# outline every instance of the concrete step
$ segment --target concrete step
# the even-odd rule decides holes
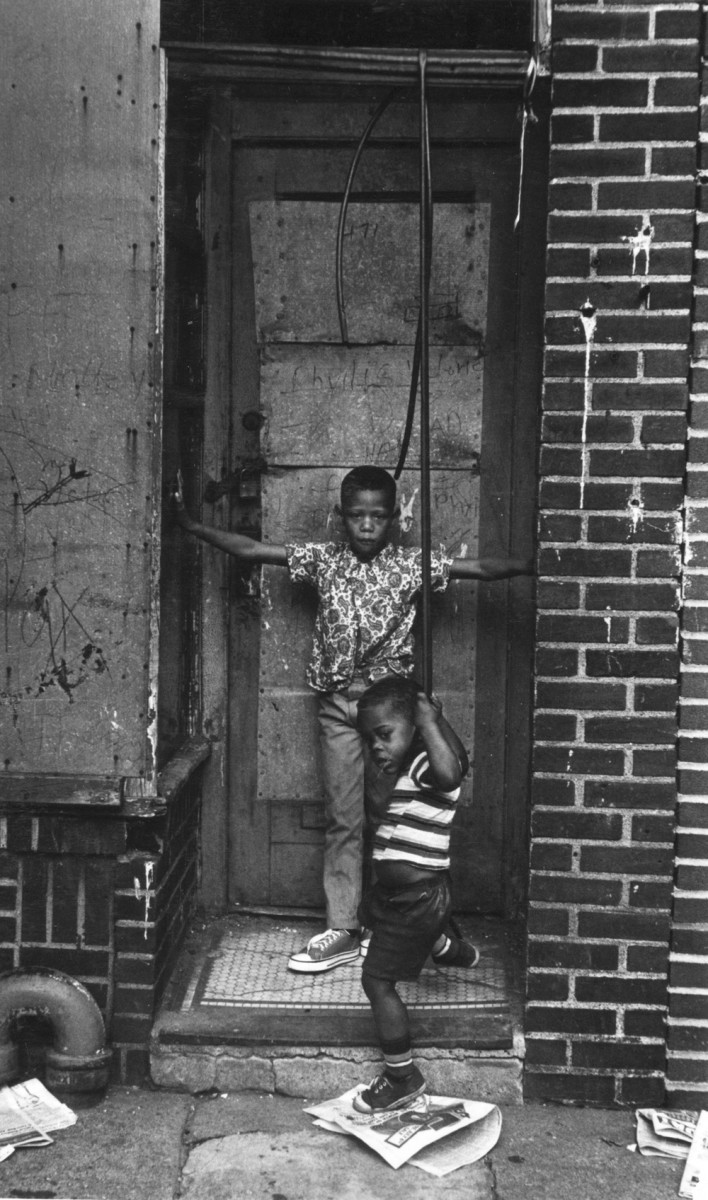
[[[355,962],[318,975],[292,974],[286,967],[288,955],[301,947],[318,927],[317,923],[258,915],[232,914],[194,926],[154,1026],[151,1047],[151,1073],[157,1086],[194,1092],[260,1090],[317,1100],[328,1098],[376,1075],[381,1062],[369,1007],[360,985],[360,964]],[[520,1103],[524,1049],[519,1016],[521,1009],[516,962],[508,927],[498,920],[457,918],[466,936],[481,948],[478,968],[445,970],[427,965],[418,982],[398,985],[409,1011],[416,1058],[433,1091],[507,1104]]]

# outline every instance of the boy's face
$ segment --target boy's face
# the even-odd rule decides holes
[[[367,561],[376,556],[388,543],[391,529],[398,513],[398,508],[391,508],[384,492],[363,490],[355,492],[342,506],[337,506],[337,511],[343,522],[350,547],[359,559]]]
[[[396,775],[412,743],[415,733],[415,726],[407,717],[388,702],[381,703],[364,709],[359,713],[358,726],[375,764],[385,775]]]

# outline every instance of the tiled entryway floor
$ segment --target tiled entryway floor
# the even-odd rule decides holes
[[[372,1036],[370,1009],[361,987],[361,959],[330,971],[309,975],[288,971],[287,958],[323,927],[315,921],[241,913],[195,924],[162,1008],[169,1012],[171,1029],[198,1032],[211,1041],[210,1029],[218,1039],[228,1034],[231,1040],[301,1041],[325,1044],[345,1039],[349,1044],[370,1043]],[[511,1045],[516,982],[513,943],[503,922],[485,918],[458,917],[461,931],[480,948],[480,964],[470,969],[436,967],[429,961],[417,982],[398,984],[401,996],[408,1007],[417,1044],[438,1044],[504,1048]]]

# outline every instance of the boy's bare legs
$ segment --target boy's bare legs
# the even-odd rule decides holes
[[[410,1050],[409,1020],[406,1007],[397,992],[394,982],[376,978],[362,974],[362,986],[371,1006],[377,1033],[380,1044],[395,1042],[407,1042]]]

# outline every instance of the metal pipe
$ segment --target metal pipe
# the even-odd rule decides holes
[[[420,373],[421,327],[420,311],[419,313],[414,346],[410,387],[406,421],[402,438],[398,462],[394,472],[394,479],[398,480],[402,473],[405,463],[412,433],[415,411],[415,405]]]
[[[427,51],[421,50],[419,54],[420,116],[420,279],[420,482],[421,506],[421,565],[422,575],[421,608],[422,632],[422,684],[427,695],[431,695],[433,687],[432,640],[431,631],[431,547],[430,512],[429,389],[429,290],[431,259],[430,255],[432,200],[430,150],[426,81]]]
[[[171,74],[179,76],[181,64],[189,67],[188,75],[237,77],[242,79],[263,76],[263,72],[273,70],[284,83],[290,71],[295,75],[306,71],[317,73],[321,78],[333,71],[336,79],[365,79],[373,81],[415,84],[417,79],[417,52],[412,49],[367,48],[362,50],[331,47],[278,47],[257,44],[201,43],[166,41],[163,46],[168,56]],[[465,86],[483,85],[487,88],[517,87],[524,79],[528,57],[526,51],[474,50],[466,51],[436,50],[427,52],[427,80],[430,85]]]
[[[69,975],[47,968],[16,970],[0,975],[0,1085],[16,1079],[19,1069],[18,1047],[13,1038],[13,1026],[18,1016],[35,1015],[49,1022],[53,1036],[53,1044],[46,1052],[46,1080],[49,1088],[59,1091],[97,1091],[107,1087],[111,1052],[106,1046],[103,1019],[94,999],[83,985]]]

